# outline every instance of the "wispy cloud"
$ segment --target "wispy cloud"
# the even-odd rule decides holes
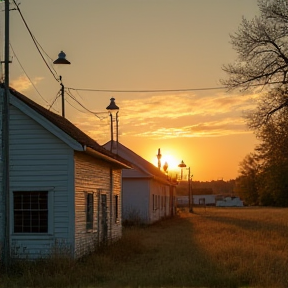
[[[189,94],[165,95],[158,96],[144,97],[133,100],[127,100],[117,101],[117,104],[120,108],[119,117],[120,121],[119,128],[119,134],[123,136],[127,136],[131,135],[140,137],[159,138],[163,139],[181,137],[211,137],[235,134],[249,133],[243,118],[243,112],[253,109],[255,106],[255,99],[258,95],[228,95],[224,93],[219,93],[211,95]],[[110,124],[109,119],[102,121],[95,121],[95,115],[92,124],[86,115],[79,123],[80,128],[90,132],[90,135],[98,139],[102,137],[104,132],[106,138],[110,134]]]
[[[33,79],[32,78],[33,84],[32,84],[30,80],[24,75],[22,75],[16,79],[11,81],[11,87],[12,87],[18,91],[22,93],[30,89],[33,85],[34,84],[35,85],[41,81],[42,79],[43,81],[43,77],[37,77]]]

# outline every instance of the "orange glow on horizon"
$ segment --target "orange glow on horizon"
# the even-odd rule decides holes
[[[180,168],[178,167],[179,163],[180,165],[181,159],[175,155],[177,155],[177,153],[173,153],[173,151],[165,151],[161,149],[161,155],[162,153],[161,162],[161,170],[163,170],[163,167],[167,161],[168,167],[168,172],[177,172]],[[152,158],[150,162],[156,166],[157,168],[158,166],[158,160],[156,154],[158,153],[155,153],[155,157]]]

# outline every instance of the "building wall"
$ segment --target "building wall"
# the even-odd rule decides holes
[[[171,206],[176,204],[172,193],[171,186],[166,185],[159,182],[153,179],[143,179],[139,178],[135,179],[127,178],[123,178],[123,220],[137,221],[139,217],[140,221],[141,222],[148,224],[158,221],[163,218],[171,216],[175,213]]]
[[[5,211],[3,189],[2,176],[3,178],[3,166],[2,147],[2,115],[3,97],[4,89],[0,89],[0,132],[1,130],[0,137],[0,156],[1,154],[0,161],[0,260],[2,255],[3,250],[5,230],[5,217],[4,219]]]
[[[73,161],[73,150],[31,118],[13,106],[10,106],[10,208],[10,244],[13,257],[45,257],[50,254],[60,250],[69,253],[74,245],[73,241],[74,229],[72,223],[74,212],[70,211],[73,206],[73,192],[74,188],[73,181],[74,170]],[[13,191],[48,191],[48,233],[14,233],[13,198]]]
[[[154,180],[150,180],[150,196],[149,209],[150,221],[148,222],[152,223],[158,221],[163,218],[170,216],[170,186],[166,185]]]
[[[145,223],[149,223],[150,219],[149,211],[149,207],[150,195],[149,196],[150,188],[149,179],[139,179],[123,178],[123,210],[122,217],[123,215],[123,220],[135,222],[133,221],[140,221]]]
[[[121,207],[121,169],[111,170],[110,165],[106,162],[94,158],[81,152],[75,152],[74,158],[75,160],[75,254],[77,258],[94,250],[99,245],[103,242],[107,242],[120,238],[122,234]],[[93,229],[87,229],[86,224],[87,194],[93,194]],[[118,219],[116,219],[116,214],[115,207],[116,203],[115,196],[118,195]],[[106,199],[106,203],[104,203],[103,199]]]

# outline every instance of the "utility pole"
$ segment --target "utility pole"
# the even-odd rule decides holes
[[[59,78],[61,89],[62,108],[62,117],[66,118],[65,117],[65,98],[64,100],[65,94],[64,96],[65,89],[64,85],[62,81],[62,77],[60,74]],[[66,59],[66,55],[62,50],[58,55],[58,59],[57,59],[52,63],[55,64],[63,64],[67,65],[72,63]]]
[[[7,269],[10,263],[10,239],[9,218],[10,209],[9,211],[10,200],[9,189],[10,185],[9,168],[9,111],[9,49],[9,0],[5,0],[5,58],[4,62],[5,72],[4,93],[2,111],[2,155],[3,167],[2,190],[2,210],[3,212],[1,216],[2,217],[3,229],[1,233],[3,236],[3,242],[2,253],[3,263],[6,269]]]

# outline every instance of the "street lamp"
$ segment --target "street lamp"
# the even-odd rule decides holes
[[[62,50],[58,55],[58,59],[57,59],[52,63],[55,64],[72,64],[66,59],[66,55]],[[60,83],[61,87],[61,91],[62,105],[62,115],[65,119],[65,111],[64,94],[64,85],[62,81],[62,76],[59,76]]]
[[[119,108],[116,104],[115,102],[115,98],[112,98],[111,97],[109,106],[106,107],[106,110],[108,110],[110,116],[111,122],[110,126],[111,130],[111,145],[110,150],[112,153],[112,150],[114,142],[113,138],[114,134],[113,123],[113,114],[115,114],[116,128],[116,154],[118,154],[118,118]],[[116,111],[116,115],[115,113]]]
[[[189,212],[193,213],[193,194],[192,197],[192,206],[191,203],[191,189],[190,180],[191,182],[190,177],[190,167],[186,168],[186,167],[187,167],[183,160],[182,160],[180,164],[177,166],[181,168],[181,181],[183,178],[183,168],[185,168],[188,170],[188,200]],[[191,178],[193,176],[192,174]]]
[[[183,178],[183,168],[187,167],[186,166],[186,165],[183,160],[182,160],[180,164],[177,166],[181,168],[181,176],[180,180],[184,179]]]

